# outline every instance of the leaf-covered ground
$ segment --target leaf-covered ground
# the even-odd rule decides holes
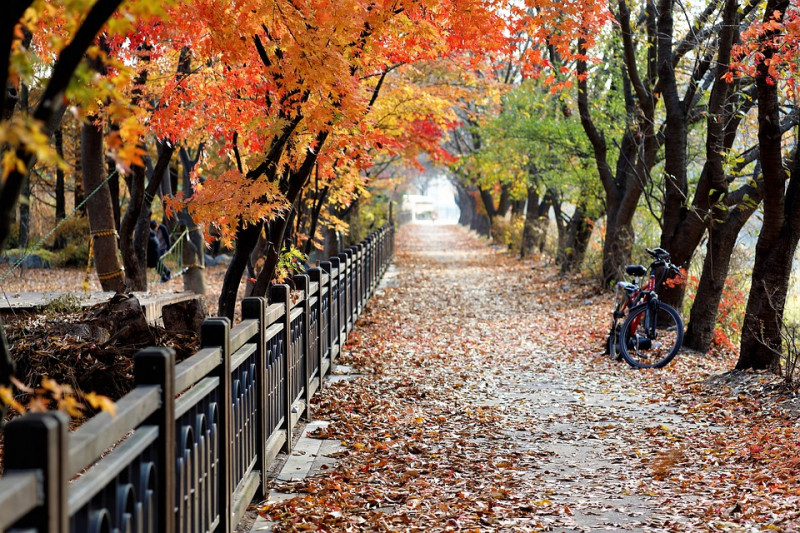
[[[315,399],[314,417],[333,421],[320,437],[340,439],[348,447],[336,468],[280,490],[298,493],[293,500],[266,505],[261,512],[278,523],[277,530],[374,531],[586,531],[609,530],[654,531],[800,531],[799,427],[791,409],[795,400],[772,375],[726,373],[734,362],[683,353],[666,369],[640,372],[601,356],[611,299],[580,280],[559,278],[551,267],[517,261],[456,227],[406,226],[398,234],[395,266],[353,331],[342,361],[356,366],[365,376],[326,387]]]

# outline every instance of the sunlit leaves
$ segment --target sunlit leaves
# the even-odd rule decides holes
[[[71,386],[61,384],[50,378],[43,377],[38,387],[30,387],[11,377],[12,386],[0,386],[0,405],[12,408],[18,414],[23,414],[29,411],[38,412],[46,411],[54,408],[63,411],[71,417],[77,418],[85,415],[86,405],[96,410],[109,412],[112,416],[116,413],[114,402],[107,397],[93,392],[87,393],[74,390]]]
[[[272,219],[287,208],[276,184],[263,177],[253,180],[235,170],[228,170],[213,178],[202,185],[198,184],[189,204],[193,212],[202,220],[213,221],[214,226],[221,231],[223,244],[231,245],[239,221],[245,224],[253,224],[259,221]]]

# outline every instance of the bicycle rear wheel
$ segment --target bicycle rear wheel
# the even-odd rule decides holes
[[[607,347],[606,347],[609,357],[617,361],[621,360],[622,358],[619,348],[619,334],[621,326],[621,321],[617,319],[613,319],[607,340]]]
[[[683,323],[677,311],[671,306],[660,301],[641,303],[631,309],[621,327],[619,337],[619,349],[622,356],[631,366],[639,368],[659,368],[665,366],[674,358],[681,346],[684,333]]]

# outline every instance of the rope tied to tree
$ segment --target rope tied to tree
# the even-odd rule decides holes
[[[90,236],[94,238],[101,237],[109,236],[120,237],[116,229],[107,229],[103,230],[94,231],[90,232]]]
[[[124,267],[120,267],[119,269],[109,272],[98,274],[98,278],[100,281],[104,281],[118,277],[120,277],[124,272]]]
[[[119,173],[115,170],[104,179],[91,193],[86,196],[82,202],[74,207],[74,209],[49,232],[37,242],[34,246],[29,248],[25,255],[15,262],[11,269],[6,272],[0,280],[1,285],[18,267],[22,265],[27,258],[34,254],[32,251],[37,249],[48,239],[68,220],[72,218],[103,186],[107,184],[110,179]],[[91,245],[90,247],[90,264],[92,254]],[[88,279],[86,283],[88,287]]]

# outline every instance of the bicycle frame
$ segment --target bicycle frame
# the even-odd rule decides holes
[[[650,301],[652,293],[656,285],[655,274],[651,264],[649,280],[644,287],[640,287],[638,283],[624,282],[618,282],[615,289],[615,301],[620,302],[620,290],[624,290],[627,296],[618,306],[614,313],[614,318],[617,319],[624,317],[626,311],[643,301]],[[632,326],[632,332],[635,333],[638,328],[639,320],[637,319]]]

